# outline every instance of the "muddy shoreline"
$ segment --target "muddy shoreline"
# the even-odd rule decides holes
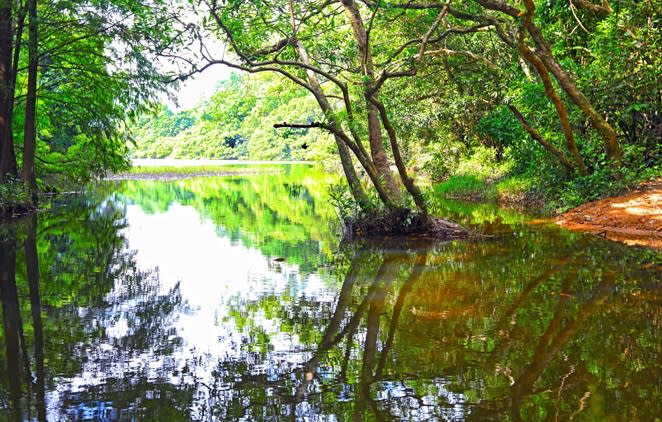
[[[628,193],[617,197],[609,197],[581,205],[554,219],[556,224],[569,230],[590,233],[633,246],[642,246],[662,250],[662,178],[644,183]]]

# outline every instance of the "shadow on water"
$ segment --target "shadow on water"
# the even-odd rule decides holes
[[[82,198],[0,231],[0,294],[3,324],[0,336],[0,420],[473,420],[654,420],[662,414],[662,289],[662,258],[659,253],[631,248],[545,226],[531,227],[524,216],[448,204],[447,211],[464,215],[465,223],[500,234],[493,239],[435,243],[406,239],[383,239],[338,245],[326,221],[331,214],[315,179],[265,178],[260,176],[170,182],[124,183],[96,198]],[[173,256],[181,256],[182,262],[196,262],[197,245],[172,238],[177,254],[160,259],[134,247],[154,235],[149,227],[174,227],[184,208],[201,216],[200,227],[214,234],[204,242],[220,274],[212,276],[172,265]]]

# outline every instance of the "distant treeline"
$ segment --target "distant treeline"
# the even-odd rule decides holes
[[[332,152],[333,145],[326,133],[309,129],[277,130],[272,125],[285,121],[312,121],[319,118],[320,113],[313,99],[307,92],[288,81],[273,74],[264,73],[258,75],[234,74],[227,80],[220,82],[215,93],[207,100],[188,110],[173,111],[164,104],[153,114],[145,115],[137,121],[134,132],[136,143],[132,153],[134,158],[187,158],[285,160],[318,160]]]

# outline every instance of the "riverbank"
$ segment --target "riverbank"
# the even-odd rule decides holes
[[[584,204],[561,215],[554,220],[556,224],[569,230],[596,234],[612,240],[631,245],[644,246],[662,250],[662,178],[652,181],[643,183],[629,193],[620,196],[604,198],[600,200]]]
[[[616,196],[610,196],[584,203],[569,210],[555,207],[537,194],[533,184],[528,179],[506,178],[495,181],[487,181],[470,175],[453,177],[433,187],[433,194],[443,198],[467,200],[474,202],[492,202],[498,205],[550,216],[557,225],[572,231],[596,234],[611,240],[631,245],[644,246],[662,250],[662,178],[638,184],[626,193]]]
[[[11,180],[0,184],[0,221],[6,221],[18,218],[32,213],[36,211],[36,208],[31,200],[29,190],[25,184],[20,181]]]
[[[459,175],[450,178],[433,186],[432,191],[433,195],[447,199],[475,202],[491,202],[499,205],[531,212],[552,214],[545,209],[545,203],[542,197],[533,192],[534,181],[530,179],[513,177],[491,180],[475,175]]]
[[[312,163],[299,161],[250,161],[228,160],[180,160],[158,159],[139,159],[133,161],[133,167],[124,172],[107,176],[105,180],[135,180],[139,179],[158,180],[175,180],[192,177],[217,176],[233,176],[248,175],[269,172],[281,172],[283,164],[292,165],[308,165]]]

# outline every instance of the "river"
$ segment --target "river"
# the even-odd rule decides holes
[[[488,206],[433,200],[434,212],[461,222],[486,236],[451,242],[393,239],[340,242],[336,213],[329,203],[328,187],[335,179],[307,165],[293,165],[274,172],[218,177],[195,177],[171,181],[147,180],[106,181],[84,195],[62,197],[36,216],[0,228],[0,257],[3,327],[0,336],[0,420],[136,420],[155,421],[198,420],[450,420],[454,421],[615,420],[653,421],[662,416],[662,254],[562,230],[519,213]]]

